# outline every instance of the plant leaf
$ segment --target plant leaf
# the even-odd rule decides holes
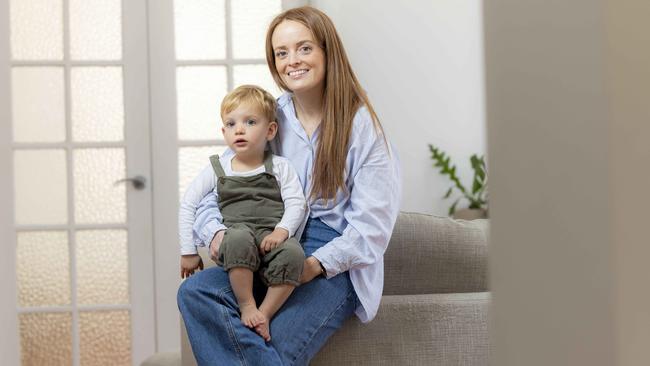
[[[472,193],[475,194],[482,188],[482,183],[475,177],[474,181],[473,182]]]
[[[452,205],[449,209],[449,214],[450,216],[454,214],[457,205],[460,200],[460,198],[458,198]]]
[[[444,195],[443,199],[445,199],[449,198],[452,192],[453,188],[454,187],[450,187],[446,194]]]
[[[475,154],[470,157],[471,165],[474,171],[476,176],[477,176],[482,180],[486,179],[485,178],[485,172],[484,168],[485,164],[484,162],[484,158],[482,155],[480,158]]]

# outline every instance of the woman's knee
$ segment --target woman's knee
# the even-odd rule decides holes
[[[212,267],[201,271],[193,275],[186,279],[181,283],[177,292],[177,302],[179,307],[183,304],[194,304],[203,296],[214,296],[230,290],[230,284],[227,273],[222,268],[216,267]]]
[[[199,288],[196,283],[195,276],[191,276],[191,277],[183,281],[180,285],[177,292],[177,304],[180,310],[182,311],[185,305],[192,303],[191,299],[196,298]]]

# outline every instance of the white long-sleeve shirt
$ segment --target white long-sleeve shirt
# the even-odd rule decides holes
[[[369,112],[365,107],[359,109],[354,118],[348,149],[345,171],[345,183],[349,196],[339,190],[333,203],[327,204],[322,199],[310,203],[310,217],[319,219],[332,228],[342,234],[314,252],[313,256],[323,264],[328,279],[342,272],[349,271],[351,280],[361,305],[355,312],[362,322],[369,322],[376,315],[382,295],[384,270],[383,256],[389,242],[399,210],[401,198],[401,186],[399,162],[396,151],[385,143],[384,137],[375,127]],[[297,117],[290,93],[286,93],[278,99],[277,117],[279,125],[278,134],[271,144],[274,153],[288,158],[299,176],[306,197],[309,193],[318,143],[319,128],[309,138]],[[202,200],[198,210],[194,227],[195,240],[209,243],[218,229],[219,210],[213,196],[209,195]]]
[[[295,170],[288,159],[274,155],[272,159],[273,173],[279,185],[284,206],[284,213],[281,220],[275,228],[282,228],[288,231],[290,237],[300,233],[306,220],[306,202],[298,176]],[[179,234],[181,255],[197,253],[196,245],[209,245],[209,242],[197,241],[193,239],[193,227],[197,207],[204,196],[209,195],[215,198],[215,203],[218,198],[218,189],[216,183],[216,176],[211,164],[208,164],[192,182],[188,188],[180,204],[179,213]],[[253,170],[242,172],[232,171],[232,163],[233,153],[221,156],[219,160],[226,176],[252,176],[265,172],[264,164]],[[217,219],[219,223],[216,231],[227,229],[220,214]]]

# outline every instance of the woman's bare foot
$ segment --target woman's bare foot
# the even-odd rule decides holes
[[[240,304],[241,319],[242,323],[248,327],[253,328],[262,323],[266,322],[266,318],[264,314],[258,310],[255,304],[251,302],[251,304]]]

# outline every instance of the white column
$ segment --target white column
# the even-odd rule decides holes
[[[539,0],[498,0],[485,2],[487,108],[492,228],[490,254],[490,274],[493,297],[491,336],[494,350],[490,364],[504,366],[514,365],[597,366],[648,364],[647,347],[650,343],[650,294],[648,290],[650,242],[647,232],[650,202],[650,86],[650,48],[648,43],[650,3],[643,0],[619,0],[555,2]]]

